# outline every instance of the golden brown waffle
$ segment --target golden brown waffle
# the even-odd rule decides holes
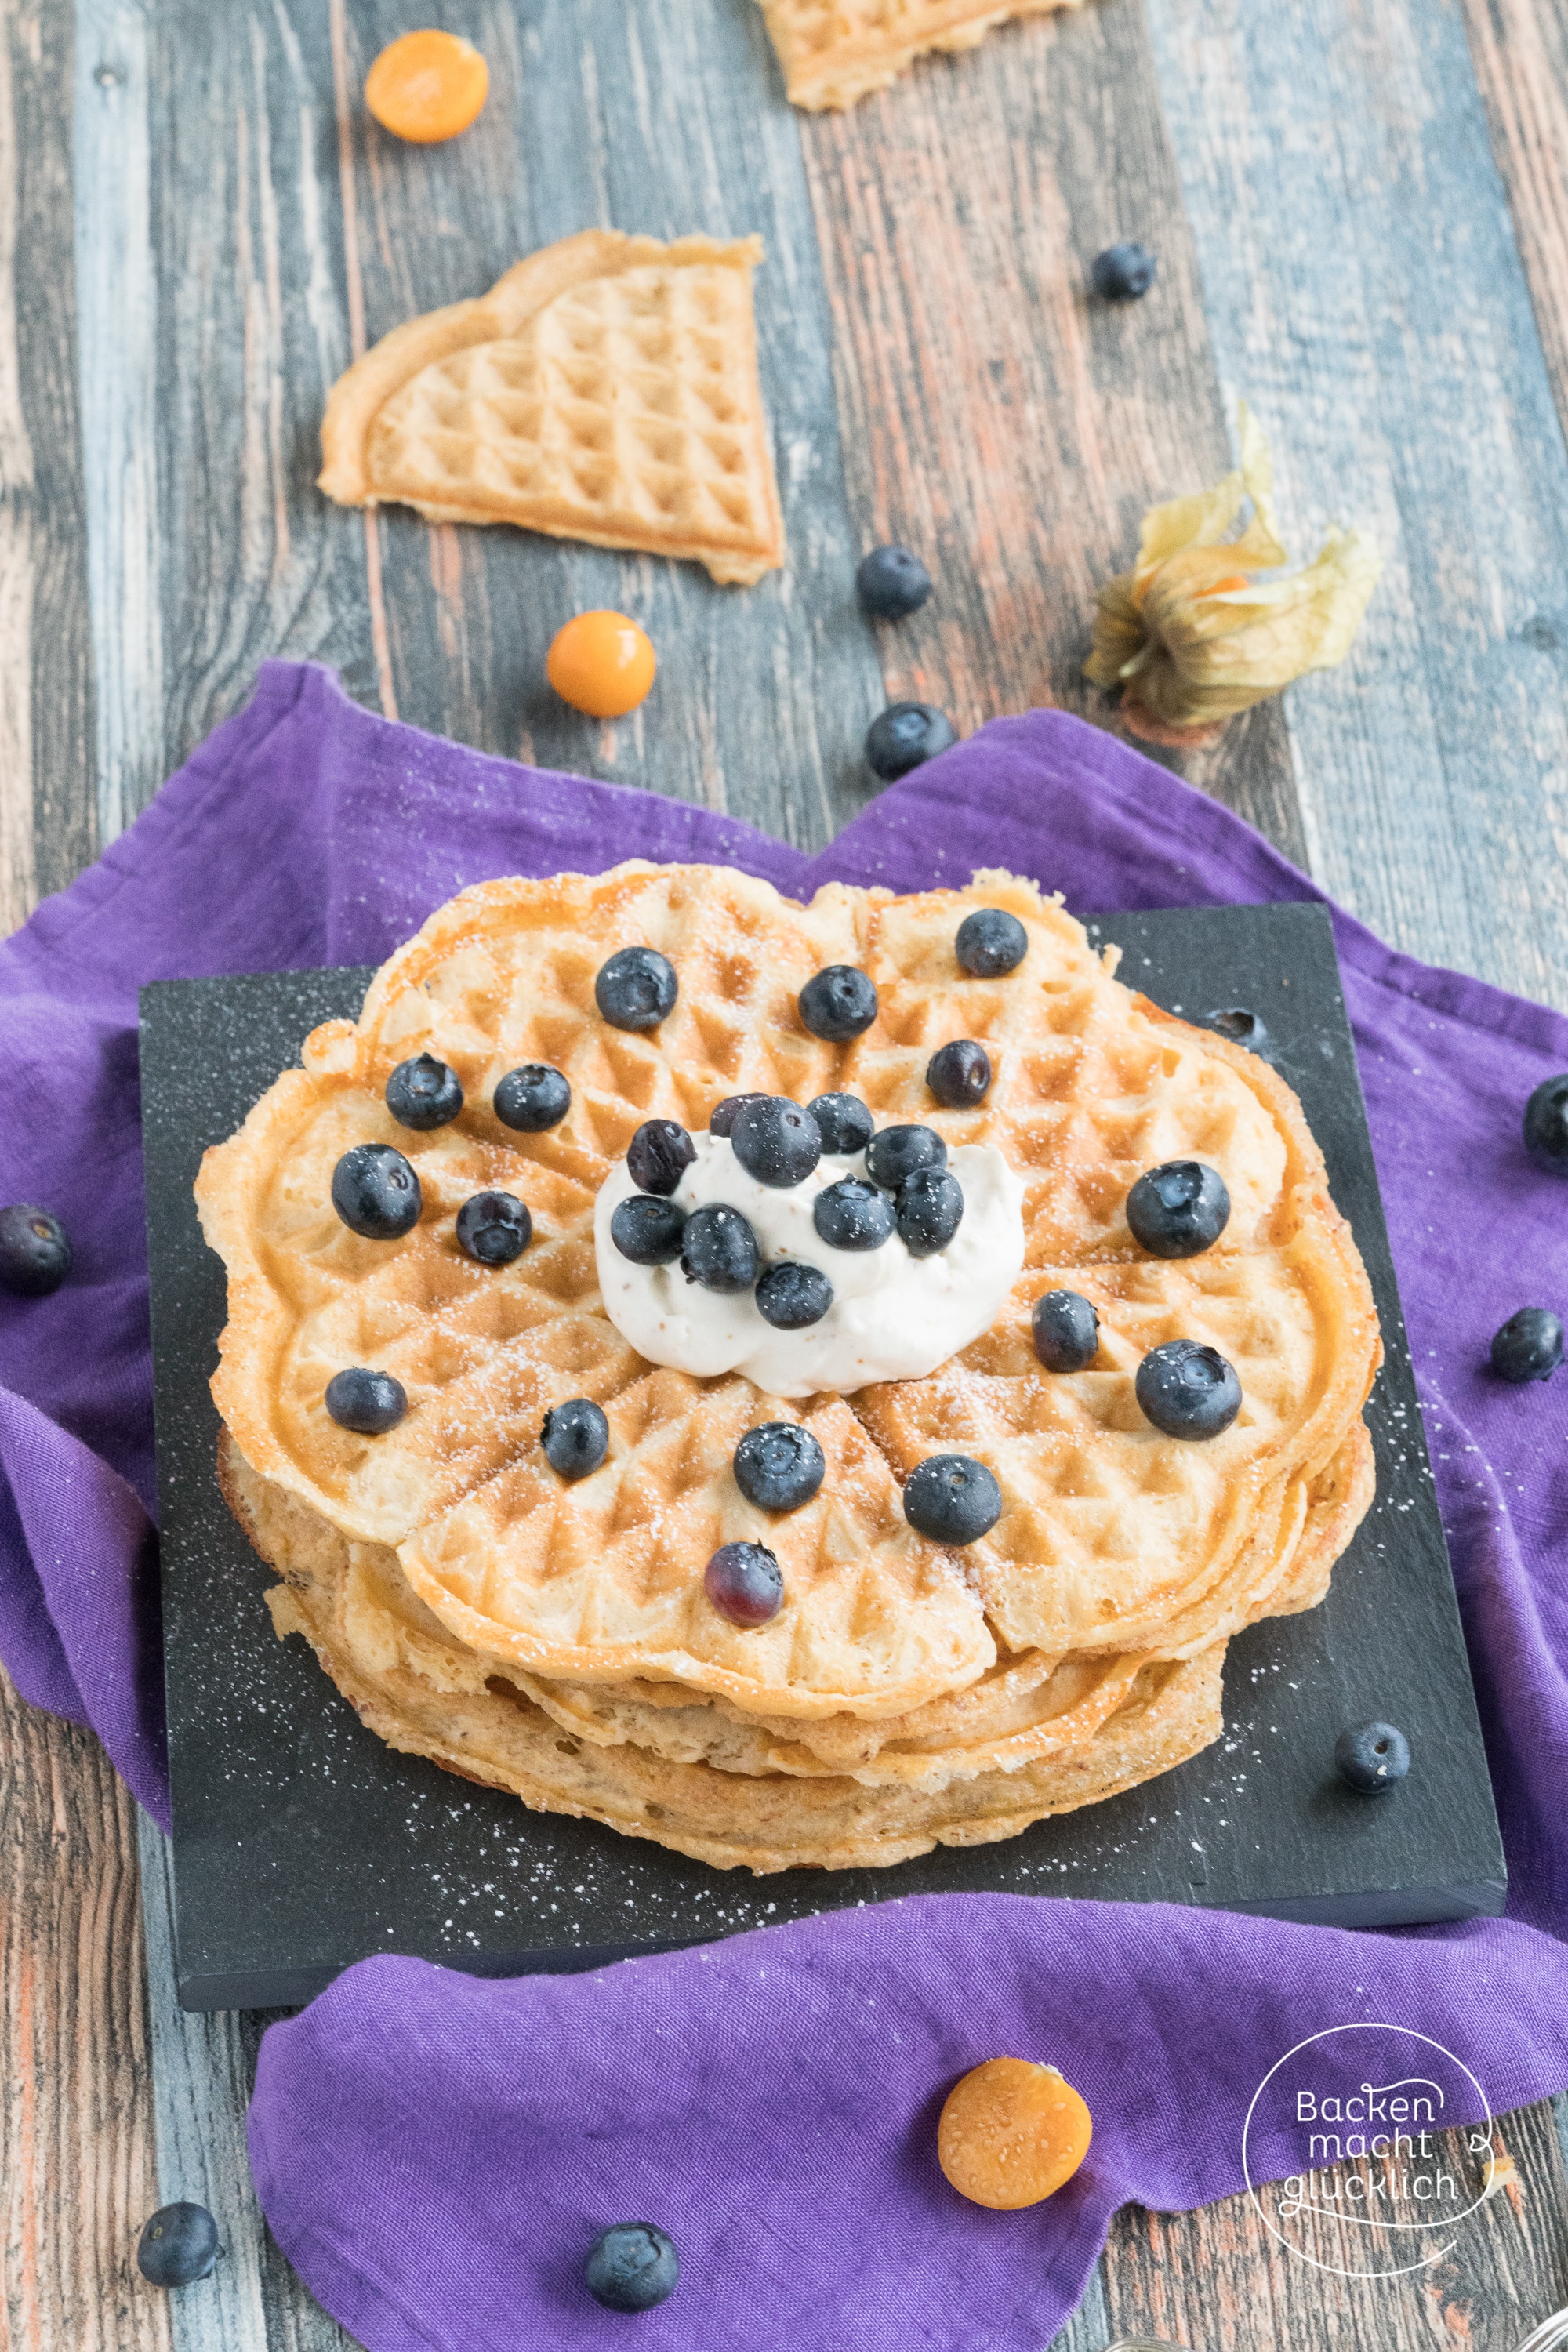
[[[934,50],[955,52],[976,46],[990,30],[1005,21],[1082,5],[1079,0],[760,0],[792,103],[809,110],[839,110],[888,85],[920,55]]]
[[[784,562],[784,530],[759,377],[750,274],[762,257],[761,239],[659,241],[595,230],[571,236],[519,262],[483,297],[426,314],[394,331],[351,367],[331,390],[322,427],[321,490],[342,505],[410,504],[429,520],[503,522],[595,545],[701,561],[718,582],[749,585]]]

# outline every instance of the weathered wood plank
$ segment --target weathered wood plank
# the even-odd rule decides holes
[[[1141,9],[1121,4],[999,30],[977,52],[922,63],[892,92],[842,115],[808,119],[802,131],[836,328],[835,365],[851,504],[861,545],[904,539],[931,563],[938,591],[922,613],[879,634],[889,694],[937,700],[965,734],[985,719],[1047,701],[1116,726],[1112,704],[1081,679],[1096,588],[1130,561],[1143,509],[1156,499],[1214,479],[1231,463],[1224,407]],[[1268,705],[1232,728],[1215,753],[1162,758],[1246,814],[1298,859],[1306,854],[1279,708]],[[1090,297],[1087,273],[1095,254],[1121,236],[1138,236],[1160,256],[1161,278],[1142,302],[1115,307]]]
[[[1489,121],[1495,160],[1504,185],[1560,418],[1568,431],[1568,6],[1563,0],[1462,0],[1477,78]],[[1535,635],[1544,653],[1568,646],[1568,615],[1548,615]],[[1548,631],[1556,646],[1543,642]]]
[[[1299,548],[1334,513],[1369,524],[1390,557],[1360,643],[1342,669],[1296,688],[1287,705],[1315,872],[1326,886],[1399,946],[1565,1005],[1563,845],[1568,842],[1568,678],[1558,646],[1568,607],[1568,461],[1456,0],[1307,0],[1292,9],[1237,10],[1225,0],[1149,0],[1149,16],[1222,380],[1251,399],[1275,442],[1282,510]]]

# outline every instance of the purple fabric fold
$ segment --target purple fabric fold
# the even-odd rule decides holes
[[[614,2338],[571,2278],[590,2220],[679,2217],[692,2281],[638,2336],[695,2352],[727,2344],[970,2347],[1037,2345],[1071,2305],[1115,2203],[1192,2204],[1240,2187],[1237,2101],[1290,2040],[1382,2002],[1389,2018],[1461,2038],[1498,2110],[1563,2085],[1568,1913],[1568,1378],[1521,1393],[1484,1371],[1489,1335],[1514,1307],[1568,1297],[1568,1193],[1522,1152],[1520,1106],[1540,1078],[1568,1066],[1568,1021],[1469,979],[1401,957],[1335,909],[1342,967],[1510,1859],[1508,1922],[1368,1937],[1163,1910],[965,1896],[891,1904],[583,1979],[480,1984],[409,1961],[367,1962],[265,2044],[253,2126],[257,2171],[272,2226],[321,2298],[375,2352]],[[712,811],[490,759],[365,713],[319,667],[269,663],[247,708],[215,734],[106,856],[0,947],[0,1043],[29,1111],[0,1128],[0,1200],[38,1200],[63,1217],[78,1250],[73,1279],[50,1300],[0,1302],[0,1652],[24,1696],[94,1727],[142,1801],[167,1821],[150,1515],[154,1507],[135,1041],[136,988],[155,978],[379,961],[458,887],[497,872],[598,871],[627,856],[733,863],[800,897],[831,878],[919,888],[1002,865],[1060,889],[1075,911],[1321,896],[1242,822],[1120,743],[1058,712],[998,722],[883,793],[815,859]],[[974,2218],[931,2179],[930,2104],[964,2064],[1010,2044],[1058,2062],[1097,2105],[1098,2141],[1081,2181],[1034,2215]]]

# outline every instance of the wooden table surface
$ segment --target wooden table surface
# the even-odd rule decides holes
[[[0,0],[0,926],[95,857],[276,654],[324,658],[372,706],[489,749],[700,800],[816,846],[866,802],[859,741],[883,700],[911,694],[942,703],[959,728],[1046,701],[1118,725],[1080,677],[1092,587],[1127,562],[1144,505],[1224,471],[1238,393],[1273,436],[1287,535],[1305,553],[1326,520],[1366,522],[1390,560],[1353,656],[1173,765],[1248,816],[1397,945],[1568,1007],[1568,0],[1111,0],[1002,32],[839,118],[791,112],[751,0]],[[244,2201],[238,2129],[260,2019],[182,2019],[172,2005],[163,1841],[137,1820],[92,1738],[1,1696],[0,2347],[28,2352],[320,2352],[348,2341],[305,2297]],[[793,560],[755,592],[716,591],[695,570],[328,508],[312,490],[323,393],[351,355],[412,311],[481,289],[521,252],[594,222],[657,233],[763,231],[759,318]],[[1280,2255],[1243,2200],[1183,2217],[1123,2211],[1070,2345],[1152,2331],[1193,2347],[1511,2346],[1568,2296],[1568,2195],[1552,2108],[1503,2120],[1517,2177],[1435,2271],[1355,2290]],[[356,94],[382,43],[431,15],[478,42],[493,70],[488,111],[450,148],[403,148],[366,121]],[[542,651],[563,617],[598,603],[644,616],[664,659],[656,697],[620,727],[578,721],[542,689]],[[136,2228],[163,2195],[202,2196],[223,2214],[230,2260],[199,2304],[145,2289],[131,2261]],[[873,631],[851,596],[853,560],[889,537],[925,553],[940,593],[912,622]],[[1089,258],[1123,235],[1159,254],[1155,291],[1123,310],[1086,299]]]

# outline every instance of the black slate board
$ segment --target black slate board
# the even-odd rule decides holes
[[[216,1413],[207,1388],[225,1312],[223,1269],[202,1241],[190,1190],[205,1147],[228,1135],[321,1019],[356,1013],[368,972],[335,971],[153,984],[142,993],[142,1067],[160,1480],[180,1998],[191,2009],[301,2003],[352,1961],[376,1951],[416,1953],[481,1974],[578,1968],[837,1907],[921,1892],[973,1889],[1197,1904],[1352,1927],[1500,1912],[1504,1865],[1327,917],[1304,904],[1101,917],[1090,931],[1124,948],[1123,978],[1189,1019],[1242,1003],[1263,1016],[1326,1155],[1336,1199],[1352,1223],[1377,1295],[1388,1358],[1369,1410],[1379,1465],[1378,1499],[1319,1610],[1255,1626],[1230,1645],[1223,1740],[1146,1787],[994,1845],[938,1852],[883,1872],[723,1873],[593,1824],[542,1815],[385,1748],[337,1694],[301,1640],[276,1641],[261,1594],[269,1580],[230,1517],[215,1482]],[[1331,1749],[1341,1727],[1378,1715],[1406,1729],[1417,1761],[1406,1784],[1371,1801],[1343,1790],[1331,1776]]]

